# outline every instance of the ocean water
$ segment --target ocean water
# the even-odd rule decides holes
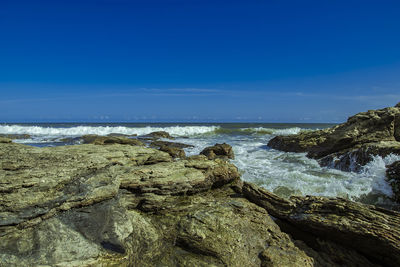
[[[224,142],[232,145],[235,155],[235,159],[230,161],[239,168],[243,180],[255,183],[283,197],[289,197],[293,195],[310,195],[347,198],[351,200],[399,209],[390,199],[393,193],[390,186],[385,178],[386,165],[400,159],[400,155],[390,155],[384,158],[377,156],[359,172],[345,172],[338,170],[319,166],[316,160],[307,158],[304,153],[293,153],[283,152],[271,149],[267,145],[268,141],[276,135],[289,135],[301,132],[330,127],[333,124],[269,124],[231,123],[186,123],[182,124],[164,123],[110,123],[106,124],[94,123],[37,123],[35,124],[0,124],[0,134],[31,134],[31,139],[18,139],[13,142],[37,146],[50,146],[67,145],[60,140],[64,138],[77,137],[87,134],[107,135],[112,133],[145,135],[154,131],[166,131],[176,138],[174,141],[194,145],[194,147],[185,149],[186,155],[195,155],[208,146]]]

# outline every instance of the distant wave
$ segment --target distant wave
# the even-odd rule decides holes
[[[29,134],[33,136],[50,136],[54,137],[65,136],[80,136],[88,134],[105,135],[116,133],[130,135],[145,135],[155,131],[165,131],[174,136],[190,136],[214,132],[220,127],[216,126],[181,126],[159,127],[153,127],[149,126],[145,127],[132,127],[118,126],[114,127],[110,126],[80,126],[63,128],[49,127],[33,126],[11,125],[0,126],[0,134]]]
[[[241,134],[246,135],[250,134],[265,135],[289,135],[296,134],[302,131],[306,130],[298,127],[280,129],[272,128],[256,127],[258,128],[241,128],[237,129],[223,128],[219,128],[215,130],[215,133],[220,134]]]
[[[297,127],[281,129],[267,128],[261,127],[257,127],[259,128],[247,128],[243,130],[249,130],[259,134],[264,134],[283,135],[290,135],[297,134],[302,131],[304,130],[304,129]]]

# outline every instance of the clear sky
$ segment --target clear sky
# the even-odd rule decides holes
[[[40,1],[0,0],[0,122],[65,121],[211,121],[296,122],[341,122],[354,113],[394,105],[400,100],[400,1],[361,1],[254,0],[230,1],[186,0],[76,0]]]

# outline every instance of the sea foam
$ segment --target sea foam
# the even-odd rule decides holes
[[[68,136],[80,136],[90,134],[103,135],[107,135],[112,133],[116,133],[130,135],[145,135],[157,131],[165,131],[174,136],[191,136],[213,132],[220,127],[216,126],[180,126],[158,127],[149,126],[145,127],[105,126],[81,126],[61,128],[53,127],[30,126],[16,125],[4,125],[0,127],[0,134],[29,134],[35,136],[61,137]]]
[[[250,132],[252,132],[260,134],[279,135],[290,135],[297,134],[302,131],[305,129],[303,129],[298,127],[286,128],[282,129],[270,128],[260,127],[256,127],[254,128],[244,128],[243,131]]]

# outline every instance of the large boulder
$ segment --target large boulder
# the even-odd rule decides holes
[[[241,188],[241,192],[249,199],[255,203],[264,208],[273,216],[282,220],[283,228],[289,226],[293,235],[300,234],[310,236],[305,240],[313,239],[313,236],[321,237],[352,249],[366,256],[375,262],[388,266],[400,266],[400,213],[383,209],[370,205],[366,205],[339,198],[330,198],[311,196],[302,197],[296,196],[291,197],[290,200],[283,199],[253,184],[245,182]],[[353,262],[352,266],[362,266]]]
[[[320,164],[324,166],[329,166],[348,171],[356,171],[371,160],[374,155],[386,156],[391,153],[400,153],[400,104],[396,106],[378,110],[371,110],[359,113],[349,118],[346,123],[341,124],[328,129],[308,132],[302,132],[296,135],[284,136],[278,136],[270,140],[268,144],[272,148],[289,152],[307,152],[308,157],[319,160]]]
[[[139,136],[140,139],[149,140],[157,140],[161,138],[172,139],[176,139],[167,132],[165,131],[156,131],[142,136]]]
[[[199,153],[202,155],[205,155],[208,159],[212,160],[217,158],[228,159],[234,159],[234,154],[233,150],[231,146],[225,143],[221,144],[216,144],[213,146],[207,147]]]

